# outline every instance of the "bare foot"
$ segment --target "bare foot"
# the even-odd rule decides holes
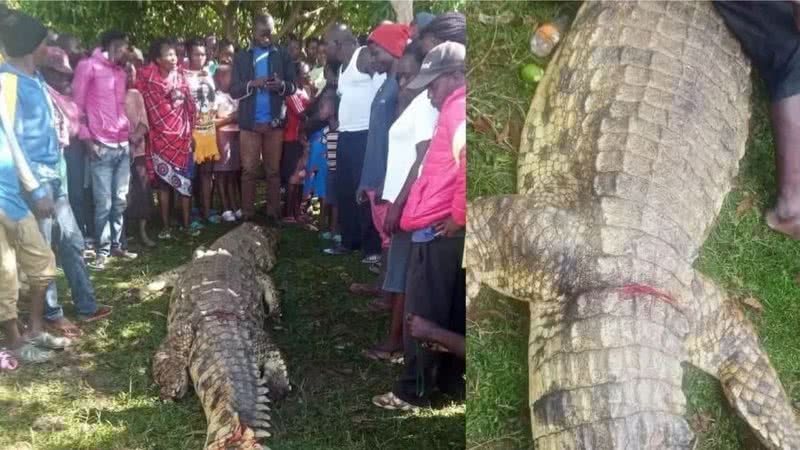
[[[796,218],[784,219],[780,218],[774,208],[765,215],[766,222],[769,227],[775,231],[782,233],[796,240],[800,240],[800,220]]]
[[[51,331],[69,338],[75,338],[79,337],[83,334],[79,327],[64,317],[53,320],[46,320],[45,328]]]

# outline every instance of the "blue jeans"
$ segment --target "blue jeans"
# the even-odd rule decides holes
[[[95,208],[95,229],[97,244],[97,256],[108,256],[113,248],[120,248],[122,244],[123,225],[130,180],[130,150],[127,144],[115,147],[100,144],[100,157],[91,161],[92,184]]]
[[[76,310],[79,315],[92,315],[97,308],[94,292],[83,256],[84,240],[60,181],[56,180],[47,183],[48,190],[55,206],[55,217],[37,220],[40,230],[49,246],[53,238],[53,225],[57,222],[59,231],[58,244],[56,251],[66,276]],[[63,310],[58,301],[56,284],[53,280],[48,286],[46,294],[45,320],[55,320],[63,317]]]
[[[93,226],[90,216],[91,205],[87,203],[90,194],[85,186],[86,184],[86,156],[83,142],[77,139],[73,139],[69,146],[64,150],[64,158],[66,162],[67,174],[67,188],[69,201],[80,230],[84,237],[88,237],[92,236],[91,230]]]

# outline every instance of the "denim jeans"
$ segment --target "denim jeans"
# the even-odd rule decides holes
[[[90,214],[91,206],[87,201],[90,196],[88,192],[86,180],[86,167],[87,159],[84,148],[83,142],[77,139],[73,139],[69,146],[64,150],[64,158],[66,162],[67,176],[67,186],[69,202],[78,224],[80,230],[84,237],[88,237],[92,236],[91,230],[93,226]]]
[[[122,244],[123,225],[130,180],[130,150],[127,144],[113,147],[100,144],[100,157],[91,161],[92,184],[95,208],[95,215],[96,251],[98,256],[108,256],[112,248],[120,248]]]
[[[55,206],[55,217],[37,220],[39,228],[49,246],[53,239],[53,227],[57,222],[59,233],[56,252],[64,271],[76,310],[79,315],[91,315],[97,310],[95,296],[86,265],[83,258],[84,240],[69,203],[66,193],[62,190],[60,180],[55,180],[47,183],[48,190]],[[63,317],[63,310],[58,301],[56,284],[53,280],[48,286],[46,294],[45,320],[55,320]]]

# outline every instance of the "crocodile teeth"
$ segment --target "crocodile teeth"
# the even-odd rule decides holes
[[[270,411],[270,410],[269,406],[263,403],[257,403],[256,406],[256,410],[261,411]]]
[[[269,389],[265,387],[261,387],[257,388],[257,394],[260,395],[265,395],[269,393]]]
[[[268,421],[271,420],[271,416],[265,413],[256,413],[256,418],[260,420]]]
[[[271,435],[268,431],[264,430],[256,430],[254,434],[256,438],[263,438],[270,437]]]
[[[257,403],[270,403],[269,398],[263,395],[260,395],[256,400]]]
[[[253,422],[253,426],[257,428],[262,429],[271,428],[271,424],[268,422],[264,420],[256,420]]]

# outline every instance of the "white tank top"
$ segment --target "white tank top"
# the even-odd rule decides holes
[[[385,73],[371,77],[367,74],[359,71],[357,67],[358,56],[365,47],[359,47],[353,54],[349,63],[344,71],[340,70],[337,92],[340,98],[338,116],[340,132],[354,132],[368,130],[370,119],[371,104],[377,92],[387,77]]]

